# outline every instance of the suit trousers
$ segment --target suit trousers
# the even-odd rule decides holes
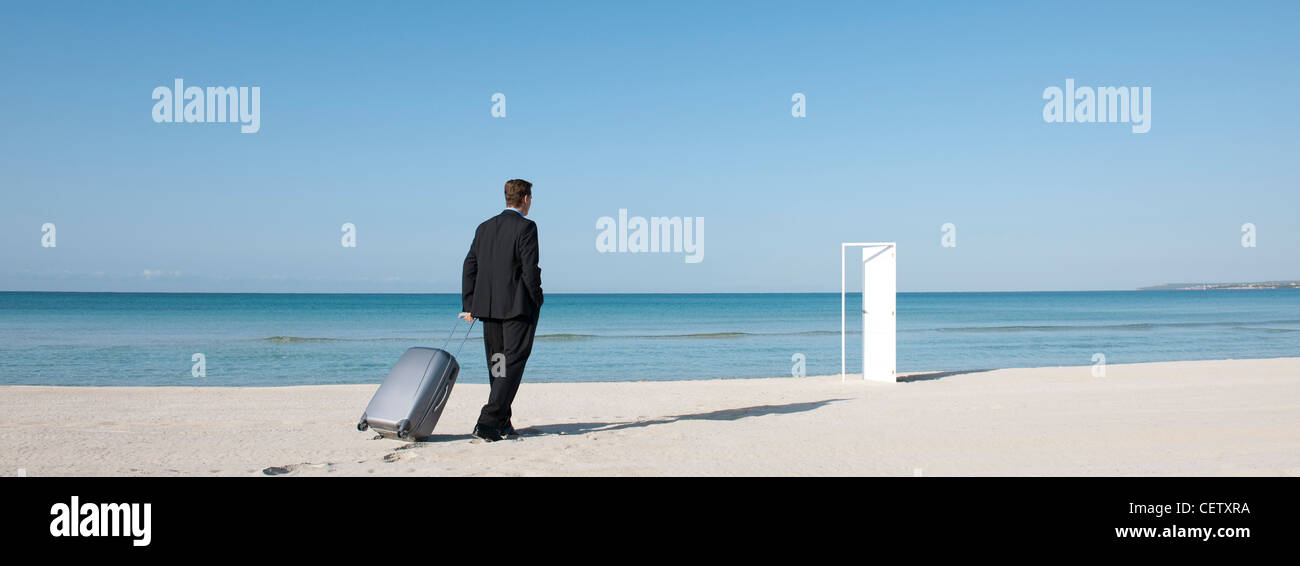
[[[477,422],[481,426],[500,430],[508,424],[512,414],[511,407],[522,378],[533,344],[537,321],[530,315],[508,319],[482,319],[485,350],[489,372],[490,392],[488,401],[483,407]]]

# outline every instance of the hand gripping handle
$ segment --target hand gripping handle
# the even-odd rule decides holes
[[[458,316],[454,325],[444,343],[443,349],[445,350],[455,332],[458,327],[461,320]],[[462,341],[457,351],[456,356],[458,356],[472,331],[475,321],[470,324]]]

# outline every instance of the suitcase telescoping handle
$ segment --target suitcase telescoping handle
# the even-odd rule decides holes
[[[443,350],[446,350],[446,348],[459,325],[461,318],[458,316],[454,325],[444,343]],[[471,322],[462,341],[462,342],[457,351],[456,356],[458,356],[472,331],[474,322]]]

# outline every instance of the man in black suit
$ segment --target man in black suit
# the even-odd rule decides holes
[[[540,275],[537,225],[526,218],[531,206],[531,182],[515,179],[505,183],[506,208],[502,213],[483,222],[478,227],[463,266],[462,311],[460,316],[467,321],[482,320],[485,349],[489,369],[490,397],[482,409],[473,436],[489,442],[518,436],[510,422],[511,407],[531,351],[539,312],[543,299]]]

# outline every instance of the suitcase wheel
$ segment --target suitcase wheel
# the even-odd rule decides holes
[[[397,435],[399,439],[406,439],[409,435],[409,420],[404,419],[398,423],[398,428]]]
[[[363,415],[357,425],[357,430],[362,432],[366,431],[369,427],[367,420],[367,415],[363,414]]]

